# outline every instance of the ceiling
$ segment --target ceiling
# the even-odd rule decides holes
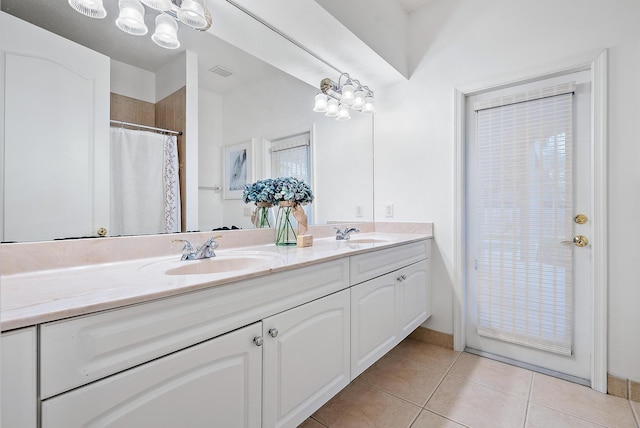
[[[200,32],[180,24],[178,32],[181,48],[174,50],[163,49],[152,42],[150,35],[155,27],[156,11],[146,8],[145,19],[149,32],[146,36],[134,36],[124,33],[116,27],[115,20],[118,15],[118,0],[103,0],[108,16],[104,19],[92,19],[75,12],[68,4],[68,0],[1,0],[0,7],[4,11],[104,54],[115,60],[154,72],[186,50],[195,52],[199,59],[199,86],[221,94],[228,92],[251,81],[280,71],[273,66],[234,46],[250,46],[233,39],[250,36],[237,22],[227,24],[229,3],[222,1],[207,1],[213,17],[212,31]],[[342,54],[329,46],[329,50],[325,49],[327,43],[317,39],[310,27],[302,26],[294,37],[331,62],[335,59],[347,65],[346,69],[355,70],[358,64],[370,64],[377,74],[385,75],[381,70],[391,67],[379,58],[353,56],[351,65],[345,62]],[[307,78],[301,70],[311,70],[312,64],[300,62],[296,67],[287,67],[300,58],[294,58],[295,53],[280,51],[278,56],[280,61],[270,62],[311,84],[319,79],[315,77]],[[284,21],[277,24],[284,28],[288,25],[300,27],[300,19],[308,15],[300,11],[292,23],[287,11],[305,3],[298,0],[289,0],[294,2],[284,9],[279,7],[272,11],[276,14],[282,14]],[[436,0],[391,0],[397,2],[408,14]],[[219,65],[234,72],[231,76],[224,78],[207,70]],[[268,51],[279,51],[265,36],[257,42]],[[345,27],[343,32],[338,32],[342,45],[355,38]],[[350,52],[364,52],[367,47],[358,45],[350,48]],[[392,81],[400,76],[396,70],[390,70]],[[224,26],[228,27],[226,34],[215,31]],[[314,2],[306,2],[307,7],[320,7]],[[219,38],[215,34],[231,41],[233,45]],[[295,35],[294,28],[286,31]],[[252,50],[255,55],[265,57]],[[316,20],[320,11],[316,11]],[[379,62],[371,62],[372,58]]]
[[[199,60],[199,86],[206,89],[222,94],[259,77],[280,71],[263,61],[239,49],[210,33],[197,31],[180,24],[178,32],[181,48],[169,51],[154,44],[150,36],[155,26],[154,20],[158,12],[146,8],[145,22],[150,32],[144,36],[133,36],[125,33],[116,27],[115,20],[118,15],[118,0],[103,0],[108,16],[104,19],[92,19],[79,14],[70,7],[67,0],[2,0],[0,4],[2,10],[6,12],[106,55],[113,59],[150,71],[155,72],[186,50],[197,53]],[[207,71],[218,65],[222,66],[234,72],[230,77],[223,77]]]
[[[430,3],[432,3],[436,0],[394,0],[407,12],[405,13],[410,14],[420,8]]]

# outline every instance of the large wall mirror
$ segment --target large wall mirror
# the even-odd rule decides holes
[[[196,77],[197,86],[186,89],[186,97],[197,101],[185,107],[188,123],[174,123],[174,127],[189,127],[184,139],[196,139],[179,166],[188,170],[179,177],[183,182],[182,205],[188,207],[181,231],[210,230],[223,227],[251,228],[252,205],[246,205],[232,192],[224,192],[228,182],[223,165],[227,157],[239,148],[246,151],[248,160],[247,181],[253,181],[273,175],[273,147],[283,147],[292,141],[307,141],[311,184],[316,198],[309,211],[311,224],[373,221],[373,116],[354,113],[351,120],[341,122],[312,111],[313,101],[317,88],[260,60],[207,32],[200,32],[180,26],[178,33],[182,47],[171,51],[156,46],[149,37],[154,27],[154,14],[147,12],[145,21],[150,30],[149,36],[137,37],[122,33],[114,24],[118,11],[118,0],[103,0],[109,14],[103,20],[92,20],[73,11],[66,0],[0,0],[2,11],[105,55],[110,65],[111,106],[105,105],[106,116],[115,109],[136,109],[135,101],[158,106]],[[64,227],[42,208],[46,195],[58,195],[64,189],[64,197],[58,196],[51,203],[63,206],[73,206],[74,202],[96,197],[86,189],[93,191],[96,183],[74,183],[64,173],[70,169],[85,170],[97,159],[98,152],[85,152],[68,144],[83,137],[49,133],[41,148],[25,145],[20,163],[13,162],[3,146],[2,172],[3,206],[6,213],[9,204],[25,205],[31,224],[46,222],[46,234],[14,231],[4,218],[2,241],[32,241],[94,236],[94,230],[72,228],[82,221],[74,220]],[[84,110],[64,105],[64,97],[38,85],[38,66],[24,62],[32,87],[28,104],[39,105],[39,97],[59,97],[60,112],[51,115],[51,122],[67,120],[91,121]],[[34,123],[20,113],[4,108],[2,132],[6,138],[8,130],[19,136],[24,128],[46,129],[48,123]],[[108,205],[85,204],[87,213],[94,215],[109,209]],[[56,177],[39,173],[39,169],[47,169],[55,162]],[[11,92],[10,81],[5,77],[5,95]],[[219,67],[232,74],[225,77],[215,72]],[[124,234],[155,233],[143,230]],[[251,31],[237,27],[238,32]],[[31,194],[36,188],[41,194]]]

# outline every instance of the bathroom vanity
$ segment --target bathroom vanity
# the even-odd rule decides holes
[[[175,255],[86,266],[3,275],[3,321],[2,348],[2,422],[6,427],[54,427],[109,426],[118,427],[147,426],[296,427],[431,315],[429,268],[431,233],[387,233],[373,232],[356,235],[351,241],[339,242],[329,237],[317,240],[312,248],[279,247],[269,244],[220,250],[216,259],[180,262]],[[31,289],[32,300],[28,302],[23,288]],[[61,283],[59,297],[50,288]]]

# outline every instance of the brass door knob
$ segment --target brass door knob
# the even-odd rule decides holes
[[[588,245],[589,241],[587,237],[582,235],[576,235],[572,240],[568,241],[561,241],[561,243],[566,244],[570,244],[574,245],[578,247],[584,247]]]

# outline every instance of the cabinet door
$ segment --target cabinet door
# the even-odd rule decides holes
[[[401,341],[426,320],[431,314],[431,293],[429,264],[429,260],[423,260],[400,270],[396,276],[398,280],[400,295],[399,299],[400,309],[399,309],[401,329],[399,333]]]
[[[179,427],[201,428],[206,427],[260,427],[261,403],[261,365],[262,349],[252,341],[261,335],[261,322],[252,325],[151,362],[103,380],[44,401],[42,405],[42,428],[68,428],[92,426],[129,428],[134,427],[174,428]]]
[[[400,307],[397,283],[398,274],[391,273],[362,283],[351,288],[351,309],[352,313],[351,332],[351,377],[354,379],[398,343],[398,311]]]
[[[37,376],[36,327],[24,329],[3,333],[0,340],[0,359],[1,363],[0,388],[1,397],[0,420],[0,426],[8,428],[37,428]]]
[[[349,383],[349,327],[350,317],[349,290],[344,290],[263,320],[264,340],[263,369],[264,373],[263,386],[263,427],[296,427],[345,386]]]

